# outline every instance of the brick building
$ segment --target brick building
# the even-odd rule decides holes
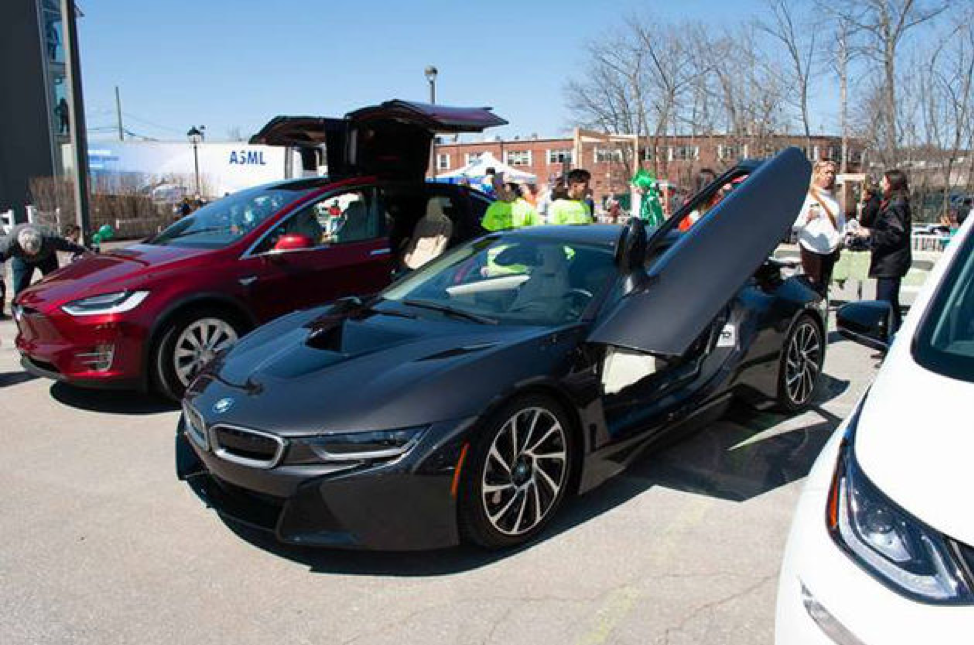
[[[513,167],[537,175],[539,184],[546,184],[569,168],[580,167],[592,172],[592,186],[597,203],[607,194],[628,192],[628,182],[636,168],[633,160],[636,148],[634,137],[613,136],[576,129],[574,138],[537,138],[472,142],[454,142],[441,138],[436,145],[435,155],[437,175],[465,166],[486,151]],[[675,187],[686,189],[692,187],[695,173],[702,168],[710,168],[720,173],[742,158],[768,156],[791,145],[807,148],[804,136],[786,135],[747,140],[723,135],[694,136],[671,136],[657,139],[654,146],[639,145],[640,165]],[[813,161],[826,158],[838,160],[841,155],[841,137],[813,136],[806,153]],[[862,145],[856,142],[850,145],[848,171],[856,172],[864,160]]]

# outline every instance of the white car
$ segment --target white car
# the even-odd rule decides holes
[[[974,517],[970,495],[974,470],[974,236],[968,220],[938,263],[896,337],[873,385],[824,448],[811,470],[797,507],[780,575],[776,617],[776,644],[869,645],[973,643],[974,639]],[[883,347],[889,309],[878,303],[852,303],[840,309],[838,326],[842,334],[872,348]]]

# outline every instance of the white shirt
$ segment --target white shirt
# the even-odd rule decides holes
[[[799,231],[798,240],[800,245],[812,252],[824,255],[830,254],[837,250],[841,242],[846,223],[844,213],[831,191],[816,187],[812,187],[809,192],[794,225]],[[836,223],[834,227],[825,209],[820,205],[819,200],[824,203],[832,214]],[[811,220],[808,219],[809,211],[816,206],[818,210],[818,217]],[[818,200],[813,196],[812,191],[818,196]]]

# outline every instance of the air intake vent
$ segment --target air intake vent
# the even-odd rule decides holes
[[[423,361],[432,360],[437,360],[455,357],[484,350],[495,346],[497,343],[481,343],[483,344],[471,345],[449,349],[418,359]]]
[[[276,435],[234,426],[218,425],[213,428],[211,435],[214,445],[214,453],[225,460],[244,465],[257,468],[272,468],[279,463],[285,449],[285,441]]]

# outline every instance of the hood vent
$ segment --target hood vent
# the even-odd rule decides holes
[[[477,352],[496,346],[498,343],[483,343],[472,345],[448,349],[422,358],[417,360],[424,361],[446,359]]]

